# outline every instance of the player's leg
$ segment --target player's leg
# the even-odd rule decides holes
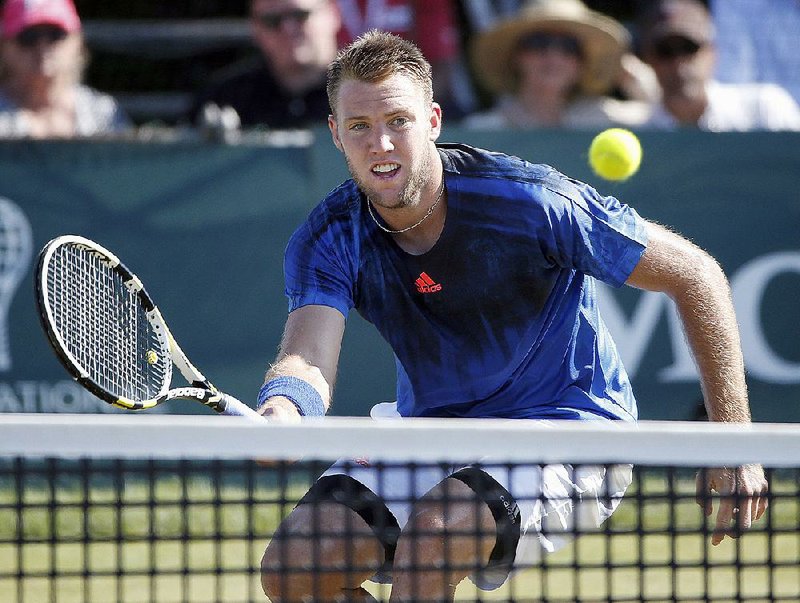
[[[443,479],[449,472],[440,465],[413,467],[370,462],[366,458],[355,461],[340,461],[327,470],[303,498],[281,526],[266,551],[262,565],[262,583],[267,594],[272,593],[275,601],[289,600],[278,597],[314,589],[323,579],[326,593],[339,593],[345,601],[369,596],[359,585],[366,579],[386,583],[391,581],[392,562],[400,527],[406,523],[411,509],[411,503]],[[323,529],[334,537],[328,542],[333,550],[324,562],[330,567],[333,558],[340,564],[328,572],[314,571],[315,564],[319,569],[324,553],[317,551],[315,535]],[[311,508],[322,503],[333,506],[312,514]],[[301,563],[300,572],[284,571]],[[357,526],[351,531],[347,530],[348,520],[350,526]],[[293,539],[292,533],[302,537]],[[311,600],[320,600],[309,594]],[[350,543],[345,547],[342,541]]]
[[[374,508],[383,508],[375,496],[364,496],[363,487],[347,476],[336,475],[321,478],[280,525],[266,550],[261,564],[263,589],[272,603],[302,601],[370,601],[369,594],[361,588],[361,584],[375,574],[385,561],[386,555],[384,544],[379,537],[379,532],[383,527],[382,513]]]
[[[458,471],[420,500],[402,530],[395,555],[392,601],[452,601],[457,583],[466,575],[481,589],[490,590],[500,587],[515,568],[528,566],[540,559],[543,554],[557,550],[577,534],[595,530],[615,511],[631,480],[630,466],[587,466],[575,468],[569,465],[527,466],[471,466]],[[448,566],[458,566],[456,570],[445,571]],[[458,546],[443,547],[448,541]],[[453,534],[461,534],[461,540],[454,539]]]
[[[415,504],[407,523],[403,528],[398,540],[393,569],[392,601],[453,601],[456,586],[465,577],[486,566],[497,552],[499,539],[507,535],[506,511],[496,493],[500,487],[479,470],[467,469],[449,477],[433,488]],[[511,530],[512,551],[519,533],[518,522]],[[494,497],[498,503],[492,508],[485,498]],[[495,515],[502,513],[499,523]]]
[[[505,557],[498,557],[484,568],[469,577],[480,589],[491,590],[500,587],[514,570],[536,564],[544,554],[557,551],[577,535],[596,531],[616,510],[631,482],[631,465],[595,466],[554,465],[485,466],[481,469],[513,497],[509,499],[517,513],[519,529],[517,543],[513,550],[507,546]]]

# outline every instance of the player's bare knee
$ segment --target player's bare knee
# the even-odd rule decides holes
[[[302,504],[293,510],[277,529],[266,549],[261,562],[261,579],[264,592],[273,602],[287,600],[290,593],[297,592],[303,588],[298,582],[304,581],[303,571],[313,557],[313,544],[311,540],[310,527],[314,519],[311,509]]]
[[[263,590],[271,600],[280,601],[305,596],[314,596],[318,599],[324,596],[332,596],[343,588],[355,588],[372,575],[383,562],[383,548],[366,523],[353,510],[336,503],[301,504],[286,518],[276,531],[263,556],[261,566],[261,577]]]
[[[468,557],[472,560],[487,559],[496,541],[496,523],[487,505],[479,499],[469,487],[457,480],[446,480],[417,503],[406,526],[401,533],[398,549],[400,557],[395,563],[403,564],[411,562],[405,556],[414,556],[414,565],[427,564],[432,568],[441,563],[443,558]]]
[[[441,522],[441,528],[456,533],[467,532],[471,534],[479,533],[486,529],[493,531],[495,524],[492,514],[485,502],[480,499],[468,485],[459,480],[450,478],[444,481],[432,490],[415,505],[413,516],[415,521],[428,521],[432,529],[436,529]]]

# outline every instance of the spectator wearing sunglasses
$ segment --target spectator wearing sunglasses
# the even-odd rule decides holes
[[[619,84],[634,83],[623,78],[623,56],[634,57],[629,51],[630,37],[626,29],[616,20],[591,10],[578,0],[531,0],[525,4],[517,15],[500,21],[476,38],[472,55],[475,74],[480,84],[497,97],[496,105],[488,111],[471,115],[462,122],[465,126],[482,129],[559,127],[574,128],[594,128],[614,125],[637,126],[648,118],[652,103],[647,94],[638,100],[614,98],[609,93]],[[652,90],[655,80],[651,73],[651,84],[636,85],[638,89]],[[637,61],[646,73],[649,69]]]
[[[81,23],[72,0],[5,0],[0,19],[0,136],[6,138],[65,138],[101,136],[126,132],[131,126],[130,121],[112,97],[96,91],[81,83],[87,56],[81,29]]]
[[[231,66],[215,76],[210,86],[198,95],[190,113],[190,122],[203,127],[208,116],[235,112],[236,122],[244,129],[298,129],[326,123],[329,110],[326,88],[326,73],[328,64],[335,58],[338,49],[337,35],[342,21],[335,0],[250,0],[250,19],[253,42],[259,51],[257,56]]]
[[[761,83],[739,84],[723,84],[714,79],[716,60],[715,29],[707,6],[698,0],[655,0],[647,5],[640,16],[639,27],[642,58],[652,66],[662,90],[662,101],[656,108],[646,126],[667,129],[687,127],[710,131],[794,130],[800,130],[800,109],[789,93],[778,85]]]

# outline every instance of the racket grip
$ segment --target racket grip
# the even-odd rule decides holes
[[[239,400],[227,394],[222,394],[221,414],[231,416],[242,416],[255,421],[265,421],[264,417],[263,417],[250,407]]]

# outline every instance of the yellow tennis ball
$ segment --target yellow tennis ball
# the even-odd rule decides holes
[[[642,157],[642,149],[639,141],[635,134],[628,130],[621,128],[609,128],[598,134],[593,140],[589,149],[589,163],[596,174],[605,179],[612,181],[622,181],[633,175],[639,168]]]
[[[146,353],[145,358],[147,362],[151,365],[153,365],[158,361],[158,357],[155,351],[149,349]]]

